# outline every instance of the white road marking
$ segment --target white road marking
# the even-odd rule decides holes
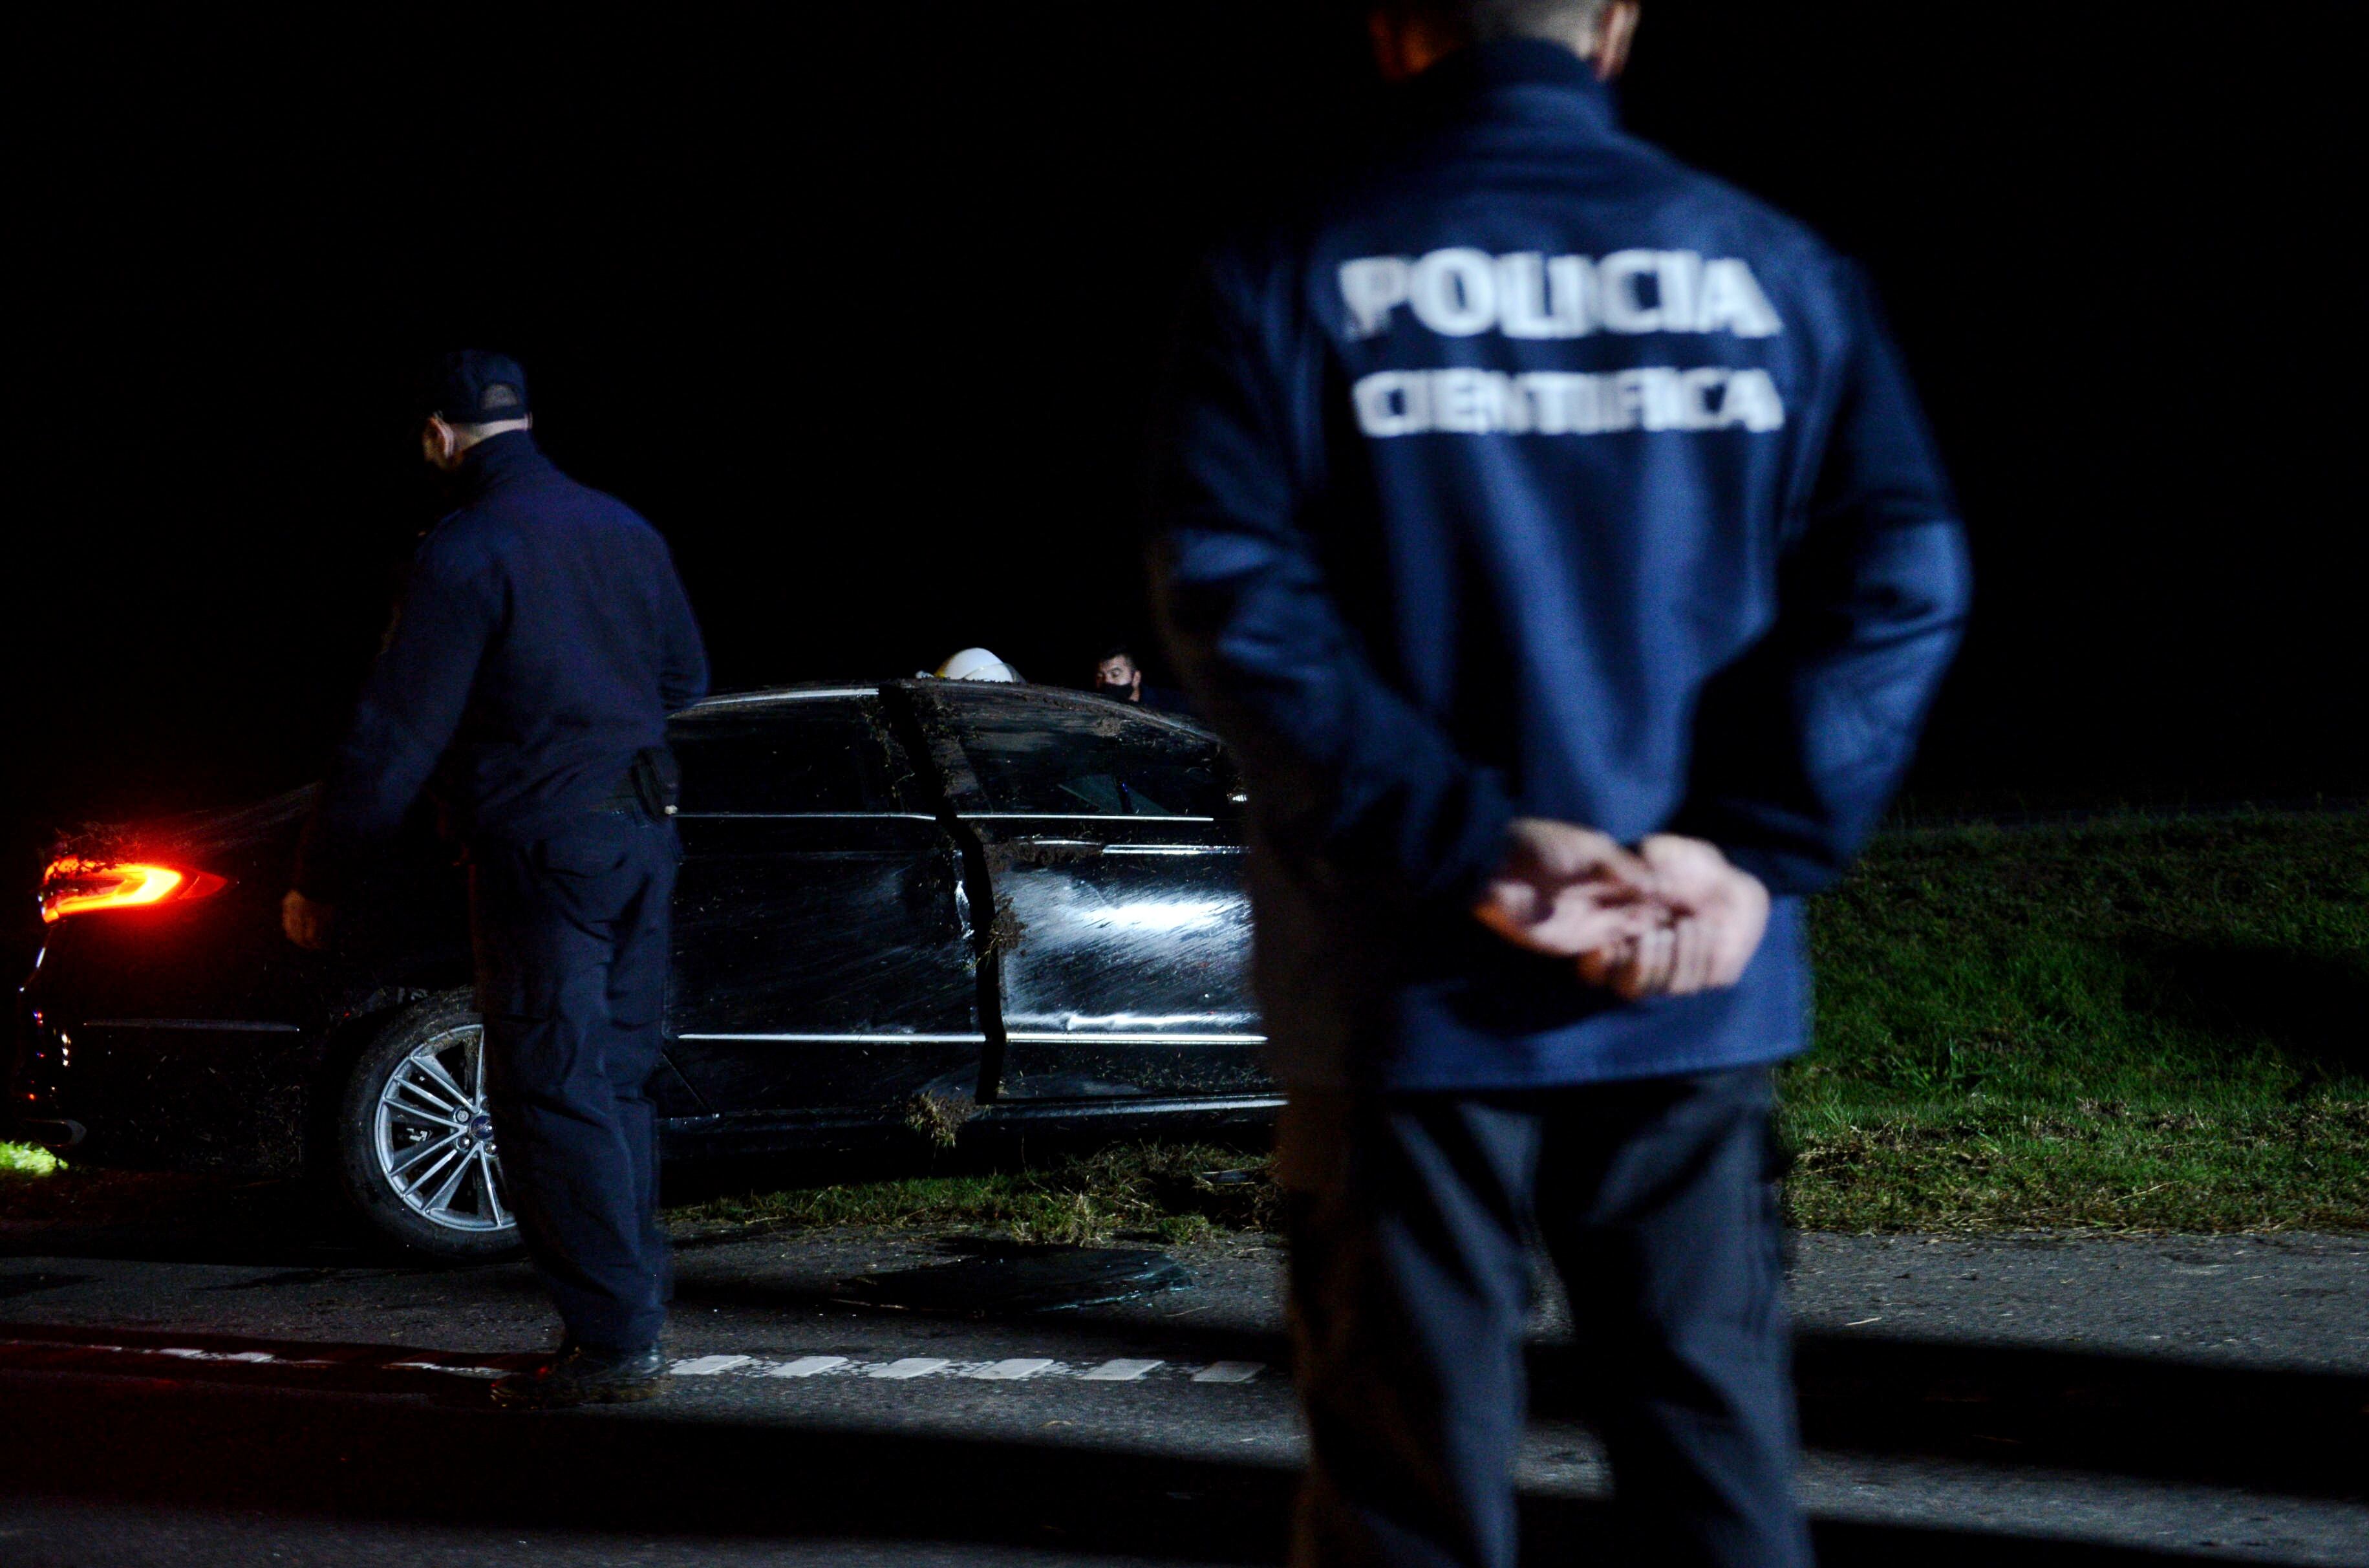
[[[475,1379],[491,1379],[507,1375],[504,1368],[477,1366],[456,1366],[441,1364],[423,1360],[386,1363],[388,1369],[404,1369],[427,1371]]]
[[[1265,1368],[1262,1363],[1240,1361],[1218,1361],[1210,1364],[1194,1374],[1191,1380],[1196,1383],[1247,1383],[1257,1378]]]
[[[677,1362],[671,1370],[680,1375],[703,1376],[727,1373],[744,1378],[864,1377],[895,1381],[938,1378],[981,1380],[1017,1381],[1049,1378],[1109,1383],[1140,1381],[1173,1364],[1158,1359],[1117,1358],[1084,1367],[1046,1357],[1018,1357],[977,1361],[935,1357],[908,1357],[885,1362],[863,1361],[845,1356],[808,1356],[777,1363],[752,1356],[714,1355]],[[1267,1369],[1265,1363],[1224,1360],[1203,1367],[1174,1364],[1171,1375],[1209,1384],[1241,1384],[1253,1381]]]
[[[891,1380],[939,1379],[999,1381],[1060,1380],[1119,1383],[1144,1381],[1153,1375],[1207,1384],[1248,1384],[1266,1371],[1265,1363],[1224,1360],[1199,1367],[1148,1358],[1115,1358],[1093,1364],[1074,1364],[1046,1357],[1013,1357],[975,1361],[918,1356],[885,1361],[862,1361],[844,1356],[811,1355],[776,1362],[750,1355],[719,1353],[676,1358],[668,1368],[674,1376],[755,1378],[800,1379],[817,1377],[862,1377]],[[161,1357],[186,1363],[224,1363],[315,1370],[339,1368],[418,1371],[478,1379],[497,1379],[511,1372],[516,1357],[505,1356],[503,1366],[440,1361],[422,1356],[383,1362],[368,1355],[299,1357],[265,1351],[222,1351],[183,1346],[138,1346],[45,1340],[30,1341],[0,1336],[0,1352],[31,1353],[48,1363],[60,1356]]]
[[[775,1378],[806,1378],[853,1367],[850,1357],[835,1356],[809,1356],[771,1367],[754,1375]]]
[[[1133,1381],[1141,1379],[1145,1375],[1166,1363],[1157,1359],[1113,1359],[1103,1363],[1080,1375],[1080,1380],[1097,1381]]]
[[[864,1375],[877,1379],[906,1379],[925,1377],[942,1370],[953,1364],[948,1358],[906,1357],[892,1362],[867,1367]]]
[[[962,1376],[983,1380],[1019,1380],[1034,1377],[1056,1367],[1058,1363],[1050,1359],[1013,1358],[992,1362],[965,1371]]]

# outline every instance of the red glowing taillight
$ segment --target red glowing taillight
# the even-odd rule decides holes
[[[219,876],[151,863],[107,862],[68,857],[53,861],[45,871],[40,898],[42,920],[50,923],[68,916],[113,910],[144,907],[207,897],[227,885]]]

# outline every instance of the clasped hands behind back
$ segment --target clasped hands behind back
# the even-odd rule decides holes
[[[1509,825],[1507,857],[1484,886],[1472,909],[1476,918],[1504,939],[1527,950],[1573,961],[1579,979],[1627,1000],[1685,995],[1735,984],[1762,940],[1769,911],[1769,896],[1764,886],[1707,841],[1675,834],[1648,835],[1631,851],[1600,831],[1547,818],[1523,818]]]

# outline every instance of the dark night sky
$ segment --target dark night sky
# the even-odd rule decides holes
[[[1138,474],[1170,295],[1198,239],[1323,162],[1368,94],[1353,31],[1284,1],[901,8],[897,26],[832,34],[713,19],[504,34],[314,36],[190,20],[55,35],[21,58],[11,250],[25,268],[14,303],[6,733],[0,818],[20,847],[40,822],[235,801],[312,775],[382,627],[391,571],[429,514],[403,395],[419,354],[464,339],[508,347],[529,361],[545,443],[567,468],[640,507],[673,541],[726,686],[910,671],[982,642],[1039,679],[1077,681],[1098,643],[1140,630]],[[2258,6],[2049,6],[2041,37],[2016,42],[1998,6],[1869,0],[1807,6],[1654,0],[1626,97],[1641,130],[1808,219],[1873,269],[1963,490],[1981,569],[1978,628],[1938,719],[1917,787],[1933,802],[2205,801],[2369,794],[2352,464],[2362,410],[2358,265],[2337,232],[2357,178],[2356,52],[2339,0]]]

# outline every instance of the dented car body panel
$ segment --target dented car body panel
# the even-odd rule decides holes
[[[1255,1092],[1265,1083],[1254,1059],[1261,1039],[1248,987],[1249,910],[1241,877],[1242,792],[1220,747],[1197,727],[1098,700],[1004,686],[990,690],[918,689],[913,698],[956,816],[978,843],[996,900],[992,947],[1004,1040],[998,1093],[1012,1100]]]
[[[1078,692],[929,681],[778,691],[715,699],[677,716],[671,731],[684,776],[665,1063],[652,1085],[671,1157],[854,1146],[881,1138],[980,1138],[1001,1125],[1124,1127],[1263,1120],[1276,1096],[1255,1060],[1261,1035],[1248,990],[1249,915],[1241,883],[1241,793],[1222,749],[1197,727]],[[8,1101],[20,1132],[103,1161],[269,1174],[302,1170],[342,1057],[398,1008],[469,984],[463,871],[424,829],[369,876],[343,910],[334,952],[304,955],[280,939],[276,911],[311,794],[299,791],[252,809],[150,826],[100,850],[168,857],[226,881],[211,898],[59,920],[19,997]]]

